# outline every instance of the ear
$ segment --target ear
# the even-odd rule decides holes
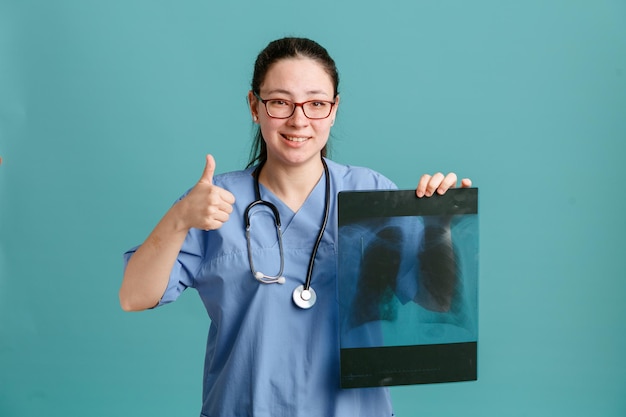
[[[252,118],[252,119],[256,124],[258,121],[258,100],[254,94],[252,90],[251,89],[248,93],[248,101],[251,114]]]
[[[332,118],[334,125],[334,123],[338,109],[340,100],[340,96],[338,94],[335,98],[335,103],[332,110],[330,117]]]

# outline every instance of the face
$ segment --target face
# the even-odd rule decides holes
[[[266,143],[268,156],[267,163],[276,163],[291,166],[297,166],[314,161],[318,164],[320,152],[326,144],[337,112],[339,97],[334,98],[334,91],[332,79],[320,64],[310,58],[290,58],[278,61],[270,67],[260,87],[260,97],[265,100],[270,99],[281,99],[299,103],[312,100],[335,101],[330,116],[324,119],[309,119],[305,116],[301,107],[296,107],[294,114],[286,119],[276,119],[268,116],[264,104],[257,99],[251,91],[248,95],[253,119],[258,121],[264,139]]]

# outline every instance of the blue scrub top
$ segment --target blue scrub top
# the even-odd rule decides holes
[[[345,190],[396,189],[395,184],[380,174],[366,168],[341,165],[327,159],[331,180],[330,218],[315,260],[311,285],[317,293],[317,303],[307,311],[296,307],[292,300],[292,290],[305,282],[309,260],[323,219],[325,194],[325,180],[323,176],[296,214],[261,184],[261,198],[274,204],[279,209],[283,235],[285,284],[263,284],[255,280],[250,270],[245,234],[244,211],[255,198],[253,168],[214,176],[214,184],[230,191],[236,199],[230,219],[219,229],[210,231],[190,229],[171,274],[168,286],[159,305],[174,301],[189,286],[198,291],[211,320],[206,350],[201,417],[328,417],[332,416],[387,417],[393,415],[387,388],[343,389],[339,388],[339,345],[337,279],[337,192]],[[265,206],[257,206],[251,213],[251,246],[255,269],[269,275],[278,274],[280,258],[274,218]],[[126,263],[135,250],[125,253]]]

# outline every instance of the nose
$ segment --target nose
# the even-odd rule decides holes
[[[296,106],[292,115],[291,116],[288,120],[289,124],[293,126],[306,126],[309,122],[309,120],[304,113],[304,109],[302,104],[296,104]]]

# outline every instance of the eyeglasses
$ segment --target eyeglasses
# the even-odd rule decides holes
[[[285,119],[289,118],[294,114],[296,107],[301,107],[305,116],[310,119],[324,119],[329,116],[335,103],[334,101],[314,100],[298,103],[281,99],[263,99],[255,92],[254,94],[256,98],[264,104],[268,116],[278,119]]]

